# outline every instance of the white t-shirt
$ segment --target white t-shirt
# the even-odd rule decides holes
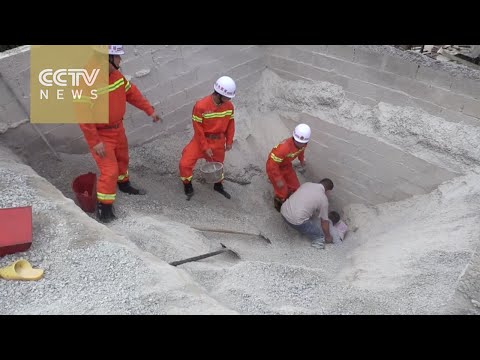
[[[323,185],[318,183],[306,182],[299,187],[282,205],[281,209],[281,213],[288,222],[294,225],[298,225],[302,224],[313,216],[317,216],[322,219],[328,220],[328,210],[329,204],[328,199],[325,193],[325,189]]]

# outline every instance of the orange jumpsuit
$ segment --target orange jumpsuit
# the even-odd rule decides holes
[[[123,124],[123,118],[125,114],[127,102],[143,111],[149,116],[154,113],[154,109],[147,99],[143,96],[136,86],[128,81],[117,69],[109,74],[109,86],[104,89],[98,90],[99,98],[108,93],[109,124],[78,124],[83,132],[87,143],[100,171],[100,175],[97,182],[97,200],[102,203],[107,204],[112,204],[115,200],[116,195],[117,183],[127,182],[129,180],[128,169],[129,160],[128,147],[128,143]],[[105,155],[102,159],[92,148],[102,141],[105,148]]]
[[[192,114],[192,120],[194,131],[194,136],[183,150],[179,166],[180,178],[184,184],[191,182],[193,175],[193,170],[199,158],[203,158],[210,162],[212,161],[224,163],[225,154],[225,145],[232,145],[235,131],[234,114],[234,107],[231,101],[218,105],[215,104],[212,95],[208,95],[195,103]],[[213,157],[209,158],[204,152],[210,148],[213,153]]]
[[[296,146],[293,137],[291,137],[282,141],[271,150],[266,163],[266,172],[274,188],[275,196],[284,202],[288,197],[291,194],[299,188],[300,184],[295,171],[292,165],[292,161],[297,158],[302,162],[304,161],[304,151],[306,146],[299,149]],[[279,180],[283,181],[284,185],[280,188],[276,185]]]

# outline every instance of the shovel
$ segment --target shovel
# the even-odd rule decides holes
[[[271,240],[261,233],[256,233],[242,232],[229,230],[219,229],[204,228],[192,226],[193,229],[204,232],[213,232],[230,234],[234,234],[252,236],[257,236],[261,238],[267,242],[267,243],[271,244]]]
[[[173,262],[169,265],[176,266],[186,263],[196,261],[210,257],[226,252],[229,252],[233,254],[236,258],[240,259],[240,256],[234,251],[226,247],[224,244],[220,243],[222,247],[222,249],[216,251],[193,257],[178,261]]]

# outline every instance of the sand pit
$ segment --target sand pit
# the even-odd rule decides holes
[[[98,268],[98,261],[107,262],[110,281],[94,282],[95,275],[81,285],[82,293],[90,293],[83,306],[75,307],[74,292],[79,291],[54,263],[59,260],[44,249],[38,260],[59,292],[59,298],[52,302],[52,293],[44,287],[33,293],[24,290],[25,301],[21,307],[6,306],[0,312],[7,313],[227,313],[250,314],[440,314],[452,312],[452,304],[461,277],[468,269],[479,243],[480,205],[480,127],[449,122],[413,108],[404,108],[382,103],[372,108],[347,99],[341,87],[324,82],[287,81],[266,69],[255,86],[235,103],[237,124],[236,140],[225,161],[225,187],[233,197],[230,201],[215,192],[196,169],[193,182],[196,193],[187,202],[177,172],[181,151],[192,135],[191,125],[131,150],[131,181],[149,192],[144,198],[118,193],[116,207],[117,220],[106,226],[113,240],[103,244],[98,256],[85,256],[75,249],[76,266],[83,269]],[[311,247],[310,242],[287,227],[273,207],[272,190],[264,171],[266,157],[273,146],[291,133],[293,125],[299,122],[313,123],[313,141],[306,153],[308,171],[298,176],[301,182],[316,181],[327,175],[337,184],[330,202],[349,225],[350,231],[343,243],[318,250]],[[78,174],[97,170],[91,156],[61,153],[62,163],[56,162],[50,154],[39,154],[29,159],[29,165],[68,198],[75,198],[69,184]],[[217,250],[221,242],[239,254],[241,259],[223,254],[172,268],[167,263]],[[197,231],[193,227],[207,227],[265,235],[271,243],[258,236]],[[7,185],[19,180],[6,173],[4,203],[16,195]],[[6,301],[19,285],[7,283],[0,299]],[[104,228],[76,209],[82,223]],[[162,269],[157,276],[148,277],[146,267]],[[134,262],[124,252],[124,248],[138,255]],[[143,283],[141,295],[135,295],[136,283]],[[459,312],[475,313],[476,308],[463,308]],[[349,157],[350,146],[356,146],[355,157]],[[106,261],[110,252],[114,253],[114,261]],[[122,248],[112,250],[118,240]],[[79,223],[77,233],[84,234]]]

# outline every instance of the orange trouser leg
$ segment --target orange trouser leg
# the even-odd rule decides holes
[[[199,146],[195,140],[192,140],[183,150],[179,165],[180,178],[184,184],[191,182],[193,175],[193,170],[198,160],[204,156]]]
[[[115,154],[118,164],[118,171],[119,173],[117,181],[120,183],[126,182],[129,180],[128,167],[129,163],[128,142],[124,129],[122,128],[118,138],[117,146],[115,150]]]
[[[287,199],[288,195],[288,191],[286,183],[286,181],[283,176],[278,177],[274,177],[269,173],[267,172],[268,177],[273,187],[274,191],[274,196],[279,199],[283,201]],[[277,183],[278,181],[282,181],[283,182],[283,186],[282,187],[278,187]]]
[[[193,139],[183,150],[179,165],[180,177],[183,183],[187,183],[191,182],[193,175],[193,170],[198,160],[202,158],[207,161],[211,161],[220,162],[223,164],[225,156],[225,139],[220,139],[216,140],[206,139],[213,153],[213,157],[211,158],[206,155],[201,149],[199,144]]]
[[[280,177],[274,177],[269,173],[267,168],[267,174],[270,181],[274,189],[274,196],[278,198],[284,202],[291,194],[297,190],[300,185],[296,174],[292,166],[290,166],[282,169],[281,168]],[[276,183],[281,180],[283,182],[283,186],[280,188]]]
[[[101,139],[105,147],[105,155],[103,158],[96,154],[92,148],[91,152],[97,164],[100,174],[97,181],[97,200],[102,203],[107,204],[111,204],[115,201],[118,175],[118,165],[115,153],[116,153],[117,142],[116,138],[109,134],[104,136],[101,132],[100,135]]]
[[[286,182],[287,192],[287,197],[294,193],[300,186],[299,180],[293,167],[289,167],[283,172],[283,176]]]

